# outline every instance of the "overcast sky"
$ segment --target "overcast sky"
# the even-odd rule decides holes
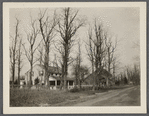
[[[127,65],[131,65],[135,62],[134,57],[138,55],[139,55],[139,50],[134,48],[134,43],[139,42],[140,36],[140,21],[139,8],[125,8],[120,8],[122,7],[116,8],[102,8],[98,7],[100,8],[78,8],[79,10],[79,16],[87,18],[88,23],[92,24],[93,23],[93,19],[96,18],[100,20],[98,21],[102,21],[103,25],[106,30],[108,30],[108,33],[113,36],[113,42],[115,41],[114,37],[117,37],[118,44],[116,53],[118,57],[119,62],[121,62],[119,68],[123,67]],[[15,17],[17,17],[21,20],[20,27],[20,32],[23,37],[24,43],[26,39],[26,38],[24,30],[29,30],[29,25],[30,17],[29,19],[30,11],[34,18],[38,18],[39,9],[27,9],[21,8],[23,9],[10,9],[10,15],[9,13],[10,19],[10,35],[14,35]],[[79,29],[76,37],[81,39],[82,45],[82,56],[83,60],[82,64],[90,65],[88,59],[87,61],[87,57],[85,49],[85,45],[82,41],[87,41],[87,34],[86,36],[87,31],[87,27],[85,25],[85,27]],[[29,68],[29,64],[26,58],[25,57],[24,62],[26,62],[22,70],[22,74],[24,74]],[[54,9],[49,9],[49,16],[52,12],[53,14]],[[53,54],[51,51],[51,56],[53,56]]]

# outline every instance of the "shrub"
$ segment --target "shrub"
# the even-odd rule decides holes
[[[84,92],[86,93],[84,94],[90,95],[94,95],[96,93],[93,91],[89,90]]]
[[[68,90],[71,92],[79,92],[79,89],[77,87],[73,87],[75,88]]]
[[[81,91],[82,90],[85,91],[92,90],[94,88],[91,86],[87,86],[89,87],[82,87]]]

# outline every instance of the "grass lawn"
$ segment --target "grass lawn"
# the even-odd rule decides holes
[[[77,101],[81,100],[80,103],[83,99],[83,101],[90,99],[87,97],[93,95],[96,93],[101,93],[106,92],[110,90],[122,89],[128,87],[126,86],[114,86],[116,87],[107,88],[94,91],[89,90],[74,92],[56,90],[52,90],[44,89],[38,91],[37,89],[18,89],[16,88],[10,89],[10,107],[34,107],[43,106],[45,104],[47,104],[47,106],[56,106],[56,104],[57,104],[69,101],[77,102]],[[43,105],[41,105],[42,103]],[[79,99],[80,98],[82,99]]]
[[[67,100],[73,100],[79,98],[83,96],[88,96],[86,95],[94,94],[94,92],[90,91],[76,92],[72,93],[67,91],[54,90],[50,90],[44,89],[39,91],[35,89],[36,90],[24,89],[20,89],[14,88],[16,89],[10,89],[10,106],[13,107],[13,106],[16,107],[22,107],[20,106],[27,107],[40,106],[40,104],[48,104],[50,106],[51,104],[51,106],[58,103],[63,102]]]

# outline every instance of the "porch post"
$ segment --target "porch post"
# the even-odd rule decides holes
[[[57,80],[55,80],[55,85],[57,88]]]
[[[68,90],[69,88],[69,79],[68,81]]]
[[[73,82],[73,88],[74,86],[74,80]]]
[[[106,83],[107,88],[109,84],[108,83],[108,78],[107,76]]]

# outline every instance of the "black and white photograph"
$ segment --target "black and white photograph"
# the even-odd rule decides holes
[[[90,2],[62,3],[24,3],[3,3],[3,61],[3,85],[4,113],[9,114],[24,114],[28,113],[37,114],[41,113],[46,114],[57,113],[139,113],[146,113],[146,32],[146,2],[100,2],[94,3]]]

